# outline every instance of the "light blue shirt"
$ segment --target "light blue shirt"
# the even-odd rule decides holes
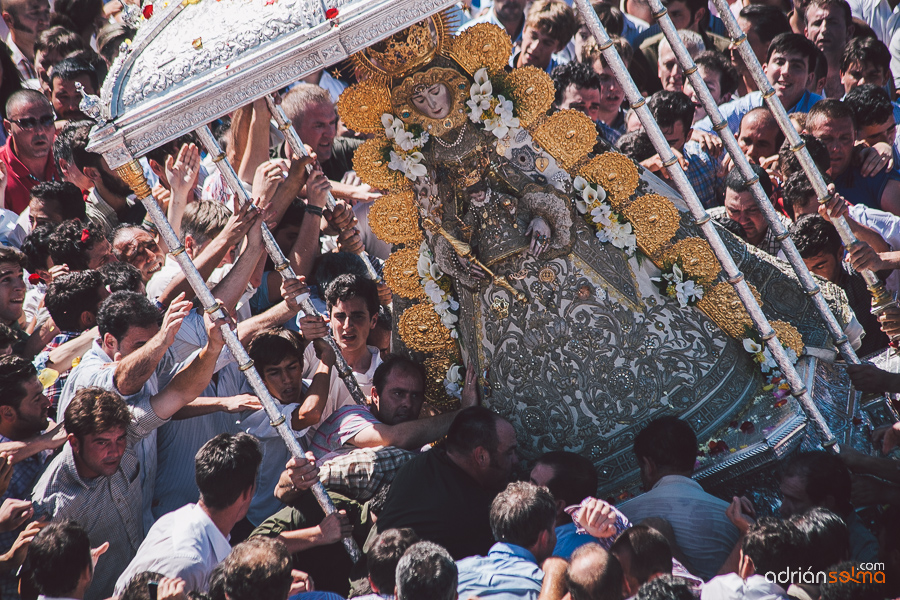
[[[458,593],[460,598],[477,597],[481,599],[502,600],[536,600],[540,593],[544,574],[537,564],[533,553],[520,546],[499,542],[491,547],[487,556],[474,556],[457,561],[458,572]]]
[[[733,133],[738,134],[741,120],[750,110],[763,106],[764,102],[760,91],[754,91],[742,97],[723,104],[719,108],[722,115],[727,121],[729,127]],[[810,108],[823,98],[806,90],[802,97],[793,107],[787,108],[787,113],[808,112]],[[709,117],[705,117],[693,125],[693,129],[710,133],[713,133],[712,123]]]

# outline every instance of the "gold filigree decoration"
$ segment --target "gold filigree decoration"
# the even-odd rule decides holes
[[[388,88],[374,81],[363,81],[348,88],[342,92],[337,104],[337,109],[343,123],[348,128],[359,133],[383,133],[384,129],[381,119],[383,113],[391,113],[392,109],[389,97],[390,92]]]
[[[445,14],[439,13],[415,24],[353,55],[354,64],[361,69],[366,76],[373,77],[386,82],[392,78],[401,77],[431,62],[449,40],[449,35]]]
[[[505,82],[513,101],[521,126],[528,128],[540,118],[544,116],[554,102],[555,90],[552,79],[546,72],[533,66],[527,66],[515,69],[507,75]]]
[[[770,321],[770,324],[775,331],[778,338],[782,345],[794,351],[798,357],[803,353],[804,346],[802,335],[792,324],[780,320]]]
[[[617,210],[622,210],[625,204],[637,188],[639,181],[639,174],[637,168],[632,160],[620,153],[607,152],[591,159],[580,171],[581,176],[591,182],[599,185],[606,191],[611,205]]]
[[[391,91],[391,100],[394,114],[407,124],[419,125],[431,135],[440,137],[453,130],[458,128],[467,122],[466,105],[469,83],[463,75],[454,70],[441,67],[435,67],[423,72],[416,73],[405,79]],[[423,99],[434,104],[416,104],[416,99]]]
[[[670,200],[658,194],[648,194],[637,199],[626,207],[623,213],[632,225],[636,236],[638,245],[646,254],[653,256],[668,242],[675,236],[680,224],[680,215],[678,210]]]
[[[368,218],[370,229],[380,239],[391,244],[397,244],[418,245],[423,239],[423,235],[418,223],[417,211],[414,199],[414,191],[405,191],[399,193],[386,195],[376,200],[370,208]]]
[[[592,150],[596,142],[596,127],[591,119],[582,112],[571,109],[567,109],[556,112],[548,118],[541,121],[532,133],[533,140],[555,158],[564,169],[573,169],[577,163],[586,157]]]
[[[385,281],[392,291],[402,297],[410,299],[425,299],[426,295],[419,276],[417,265],[419,257],[419,248],[409,247],[392,253],[384,263],[383,273]]]
[[[449,330],[443,324],[438,314],[429,302],[422,302],[411,307],[404,311],[399,321],[398,330],[401,338],[406,345],[415,351],[424,352],[447,352],[455,346]]]
[[[431,356],[425,359],[424,364],[426,371],[426,386],[425,393],[426,401],[442,411],[459,408],[459,400],[448,395],[443,383],[448,371],[452,365],[460,360],[458,356],[441,354]]]
[[[691,237],[680,240],[664,252],[663,262],[667,264],[675,263],[680,257],[682,269],[687,276],[695,280],[705,287],[714,282],[720,271],[720,265],[707,241],[701,238]]]
[[[464,69],[472,75],[481,68],[487,68],[489,72],[494,73],[500,71],[505,68],[512,53],[512,41],[504,29],[493,24],[487,23],[480,23],[463,31],[451,41],[449,55]]]
[[[389,158],[389,152],[392,146],[390,141],[384,136],[371,138],[358,147],[354,154],[353,161],[354,170],[363,182],[376,189],[411,189],[413,183],[400,172],[388,168]]]
[[[753,329],[753,323],[731,284],[727,282],[722,282],[705,291],[703,297],[696,305],[729,336],[739,339],[743,338],[747,328]],[[762,305],[762,298],[754,286],[750,285],[750,289],[760,305]]]

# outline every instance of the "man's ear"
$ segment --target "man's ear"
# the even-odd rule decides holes
[[[10,421],[15,421],[16,417],[16,412],[13,406],[5,405],[0,407],[0,419]]]
[[[484,467],[488,465],[490,461],[490,454],[487,449],[481,446],[477,446],[473,452],[473,457],[477,465],[481,467]]]
[[[707,16],[707,8],[700,8],[695,14],[691,27],[688,29],[694,29],[695,27],[698,32],[700,29],[700,25]]]
[[[90,329],[96,325],[96,316],[92,312],[83,310],[79,318],[80,325],[82,326],[84,330]]]
[[[74,434],[70,433],[67,436],[67,440],[72,447],[73,452],[80,452],[80,442]]]
[[[155,174],[159,177],[163,177],[165,173],[164,168],[158,162],[153,159],[148,159],[148,163],[150,167],[154,174]]]
[[[742,579],[746,579],[757,573],[752,559],[741,551],[739,561],[738,574]]]
[[[7,24],[9,30],[13,30],[13,23],[14,19],[13,18],[8,11],[3,11],[2,13],[2,17],[3,21]]]
[[[93,183],[95,184],[101,180],[100,170],[96,167],[86,166],[82,171],[87,178]]]

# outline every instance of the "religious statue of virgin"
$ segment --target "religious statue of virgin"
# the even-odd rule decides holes
[[[667,413],[687,419],[701,439],[723,438],[735,452],[761,445],[799,412],[752,328],[752,324],[678,194],[626,157],[603,148],[591,119],[576,110],[550,111],[555,91],[547,74],[532,67],[508,69],[511,41],[501,28],[483,23],[452,36],[442,15],[436,15],[354,56],[361,81],[344,92],[337,107],[348,128],[372,135],[356,152],[354,163],[361,180],[386,193],[369,210],[372,232],[395,246],[384,273],[395,296],[395,347],[423,358],[429,373],[428,398],[436,406],[450,406],[459,394],[463,368],[476,368],[486,404],[514,423],[525,459],[562,449],[584,454],[597,464],[602,489],[620,490],[636,471],[630,449],[632,437],[650,420]],[[817,313],[789,271],[736,238],[727,235],[728,246],[756,290],[785,347],[802,363],[813,357],[829,359],[835,355]],[[840,291],[824,285],[843,324],[852,319]],[[734,438],[729,423],[763,421]]]

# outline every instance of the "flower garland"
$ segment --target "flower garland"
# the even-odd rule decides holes
[[[752,355],[754,361],[758,363],[766,379],[766,385],[763,389],[767,391],[775,390],[775,395],[778,400],[786,398],[791,387],[783,380],[783,375],[776,361],[768,348],[764,346],[756,336],[751,334],[743,339],[743,346],[746,352]],[[782,343],[786,355],[793,365],[798,361],[797,351]]]
[[[387,165],[389,169],[402,172],[408,179],[415,181],[418,177],[427,175],[427,168],[421,163],[424,159],[423,153],[417,150],[424,147],[430,137],[428,133],[407,130],[406,125],[403,121],[388,113],[384,113],[381,118],[386,137],[393,141],[393,148],[390,152],[390,161]]]
[[[431,251],[424,242],[420,247],[420,253],[417,268],[424,290],[429,299],[434,304],[434,309],[440,317],[443,324],[449,331],[452,338],[457,339],[459,335],[456,326],[458,319],[459,302],[450,294],[450,279],[443,273],[435,262]]]
[[[663,271],[660,277],[651,278],[664,296],[676,299],[681,308],[685,308],[696,305],[698,301],[702,299],[705,290],[697,281],[685,276],[679,258],[668,269]]]
[[[611,244],[615,247],[623,250],[630,256],[635,253],[637,242],[631,223],[621,214],[613,209],[611,204],[606,201],[607,195],[603,188],[592,184],[580,176],[576,176],[573,182],[573,187],[581,196],[575,198],[576,210],[583,216],[586,221],[596,229],[596,237],[602,242]]]
[[[520,120],[514,116],[514,107],[512,102],[503,95],[494,95],[493,84],[486,68],[480,68],[474,75],[474,82],[470,89],[470,98],[466,103],[470,110],[468,114],[469,118],[473,123],[482,125],[486,131],[492,134],[499,139],[503,139],[511,135],[515,137],[520,127]]]

